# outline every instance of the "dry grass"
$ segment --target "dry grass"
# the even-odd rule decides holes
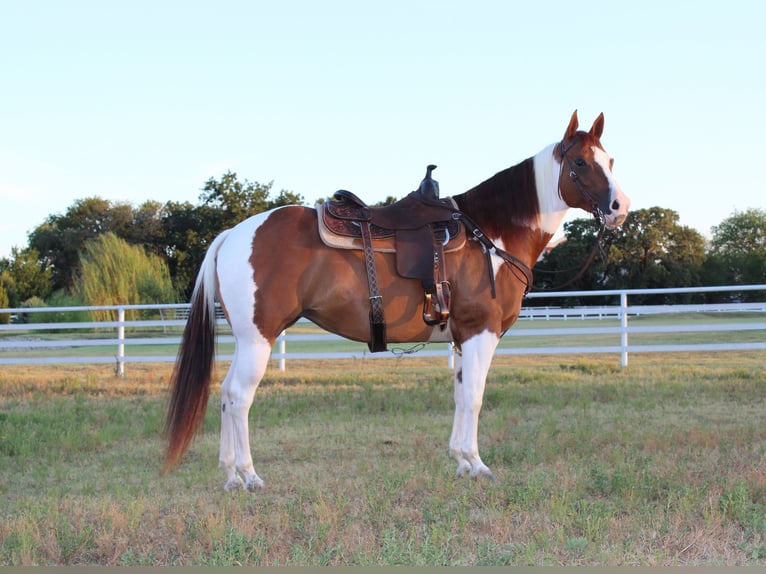
[[[766,379],[760,353],[631,356],[631,366],[623,372],[611,356],[585,361],[572,357],[498,357],[489,379],[480,426],[480,443],[485,460],[497,474],[497,482],[456,479],[446,449],[452,410],[450,375],[439,360],[410,359],[291,364],[287,373],[270,372],[257,394],[250,421],[256,468],[268,483],[265,492],[224,494],[217,459],[218,409],[209,409],[205,429],[175,474],[159,477],[163,443],[159,437],[170,365],[131,365],[126,379],[119,380],[104,366],[3,368],[0,378],[0,564],[205,565],[370,565],[687,564],[730,565],[766,563]]]

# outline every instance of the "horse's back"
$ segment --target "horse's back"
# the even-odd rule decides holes
[[[219,296],[234,331],[250,337],[254,325],[260,335],[272,342],[287,327],[303,316],[331,331],[353,340],[366,341],[369,336],[369,289],[363,251],[327,247],[322,241],[319,234],[316,209],[303,206],[287,206],[256,215],[233,227],[218,254],[217,269],[219,285]],[[384,253],[376,253],[378,283],[386,306],[389,341],[429,340],[432,330],[421,319],[422,288],[418,281],[401,279],[397,273],[393,255]]]

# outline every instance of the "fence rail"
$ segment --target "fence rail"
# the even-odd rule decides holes
[[[554,297],[615,297],[619,304],[568,308],[527,305],[523,308],[517,325],[506,333],[496,354],[544,354],[605,353],[620,354],[622,367],[628,366],[629,353],[643,352],[757,350],[766,349],[766,302],[665,305],[629,305],[630,298],[641,295],[723,292],[766,291],[766,285],[546,293],[529,293],[527,303]],[[0,324],[0,364],[114,363],[116,373],[123,376],[126,363],[174,361],[189,308],[188,304],[0,309],[0,318],[4,314],[25,319],[26,323]],[[327,350],[343,338],[327,332],[300,333],[292,329],[280,336],[272,353],[281,370],[285,370],[287,360],[316,359],[381,358],[410,354],[412,350],[392,345],[390,352],[370,354],[364,344],[353,344],[354,349]],[[218,360],[231,360],[230,348],[234,341],[224,319],[219,315]],[[58,314],[91,314],[95,312],[110,312],[114,319],[100,321],[84,320],[44,321],[45,316],[56,318]],[[453,365],[453,349],[448,344],[433,344],[428,348],[418,349],[417,356],[447,356],[449,365]],[[578,321],[588,323],[585,327],[555,326],[544,329],[538,321],[563,322]],[[713,341],[694,340],[694,333],[721,334]],[[631,324],[648,317],[662,317],[664,324]],[[653,335],[655,340],[638,344],[628,343],[634,335],[639,338]],[[538,341],[535,345],[512,344],[518,337]],[[287,352],[287,346],[300,348],[306,344],[324,347]],[[740,340],[747,333],[746,340],[727,341],[726,334],[737,333]],[[681,340],[662,342],[662,336],[674,335]],[[127,319],[128,314],[143,314],[145,318]],[[567,344],[573,339],[577,341],[576,345]]]

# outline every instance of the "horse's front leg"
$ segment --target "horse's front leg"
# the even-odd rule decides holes
[[[455,374],[455,413],[450,444],[450,452],[457,462],[457,475],[467,474],[474,478],[481,475],[495,479],[493,473],[481,460],[478,449],[478,420],[482,404],[486,379],[495,350],[499,341],[498,336],[488,330],[470,338],[462,344],[462,356],[456,361]]]

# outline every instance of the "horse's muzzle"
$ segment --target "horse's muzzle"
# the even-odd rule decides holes
[[[605,226],[611,229],[619,227],[623,224],[627,217],[627,214],[619,214],[615,216],[609,215],[605,216]]]

